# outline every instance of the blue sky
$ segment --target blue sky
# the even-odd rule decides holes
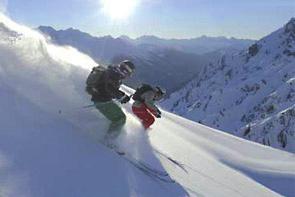
[[[213,36],[220,36],[258,39],[270,33],[280,27],[292,17],[295,17],[295,0],[137,0],[138,4],[133,13],[127,19],[121,20],[113,20],[106,14],[102,12],[101,7],[100,0],[0,0],[6,2],[6,12],[12,19],[35,28],[40,25],[49,25],[59,29],[63,29],[73,27],[99,36],[106,35],[111,35],[115,37],[122,35],[127,35],[134,38],[143,35],[154,35],[165,38],[188,38],[197,37],[202,35]]]

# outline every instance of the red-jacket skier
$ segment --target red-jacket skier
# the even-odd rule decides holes
[[[161,112],[155,104],[156,101],[160,101],[164,96],[165,95],[165,91],[159,87],[152,87],[149,85],[143,84],[142,86],[138,88],[133,96],[133,100],[135,101],[132,106],[132,110],[135,115],[141,120],[143,125],[146,129],[148,128],[154,123],[155,119],[154,117],[160,118],[161,116]]]

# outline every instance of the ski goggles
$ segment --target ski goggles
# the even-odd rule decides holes
[[[131,75],[133,74],[134,70],[129,67],[130,66],[124,63],[121,63],[120,66],[120,71],[126,75],[130,76]]]

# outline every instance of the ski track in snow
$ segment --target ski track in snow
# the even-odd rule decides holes
[[[0,121],[1,125],[0,136],[0,197],[14,196],[45,197],[83,196],[87,197],[94,196],[137,196],[167,196],[171,197],[196,196],[292,196],[294,192],[294,155],[246,141],[165,112],[162,118],[157,120],[152,129],[145,131],[138,120],[131,112],[131,104],[124,105],[124,109],[127,115],[127,122],[117,142],[120,147],[134,157],[145,162],[159,170],[168,172],[172,179],[176,180],[177,184],[165,183],[157,181],[146,175],[109,149],[103,146],[98,142],[106,130],[108,123],[94,108],[82,108],[89,103],[89,98],[84,91],[84,82],[91,65],[95,65],[94,61],[72,48],[57,47],[49,43],[42,35],[23,26],[18,25],[4,16],[0,16],[1,23],[0,30],[1,37],[0,42]],[[158,151],[182,164],[186,171],[158,153]],[[125,87],[126,91],[132,92],[130,88]]]

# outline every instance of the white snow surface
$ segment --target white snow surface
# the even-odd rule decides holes
[[[165,170],[177,183],[164,183],[147,176],[121,157],[103,146],[98,141],[104,134],[109,123],[95,108],[82,108],[89,103],[89,99],[84,90],[85,79],[89,71],[96,63],[87,56],[82,54],[73,48],[58,47],[51,44],[40,34],[24,26],[17,24],[1,14],[0,19],[0,121],[0,197],[50,197],[81,196],[85,197],[100,196],[122,197],[127,196],[167,196],[171,197],[196,196],[288,196],[294,195],[295,167],[295,159],[294,154],[285,152],[250,142],[190,121],[167,112],[163,112],[163,117],[155,122],[151,130],[143,130],[141,124],[130,111],[130,104],[122,106],[127,115],[127,122],[117,142],[121,148],[135,157],[147,162],[159,170]],[[155,150],[159,151],[178,161],[185,166],[187,173],[159,154]],[[132,92],[130,88],[124,87],[125,91]]]

